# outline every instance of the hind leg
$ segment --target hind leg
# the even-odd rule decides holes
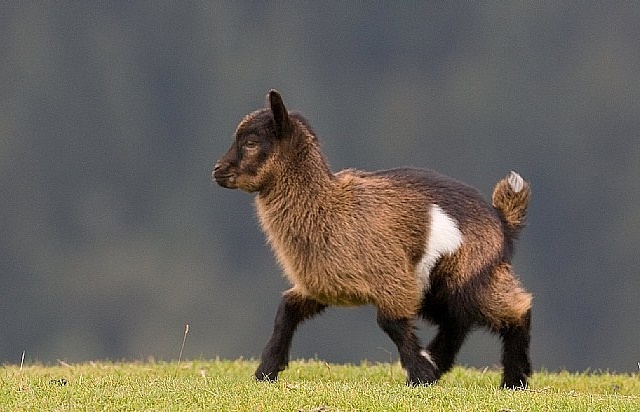
[[[506,388],[515,389],[527,387],[527,380],[531,373],[531,364],[529,356],[530,336],[530,325],[531,313],[529,309],[519,324],[507,326],[501,329],[500,333],[503,343],[503,350],[502,361],[504,370],[503,373],[502,386]]]
[[[503,263],[495,267],[492,272],[487,285],[476,293],[478,306],[484,318],[483,322],[494,332],[499,334],[502,340],[502,353],[503,373],[502,386],[506,388],[526,388],[528,378],[531,374],[531,363],[529,357],[531,309],[532,296],[523,289],[520,283],[513,273],[509,264]]]
[[[436,369],[435,364],[427,354],[421,349],[419,340],[415,334],[413,326],[410,319],[404,318],[396,318],[388,316],[378,312],[377,322],[381,328],[392,340],[396,345],[398,349],[402,366],[407,370],[407,384],[412,386],[421,385],[428,385],[434,383],[437,379]]]
[[[441,290],[437,289],[439,285],[432,285],[432,293],[426,294],[423,300],[420,314],[427,322],[437,325],[439,331],[426,348],[428,354],[437,366],[437,377],[440,377],[451,369],[454,363],[455,359],[471,328],[473,320],[464,311],[462,305],[456,305],[453,309],[451,302],[459,302],[465,300],[458,297],[452,297],[450,301],[443,300]],[[456,308],[459,313],[455,313]]]
[[[450,370],[454,364],[455,358],[468,334],[470,327],[452,319],[447,322],[443,322],[439,324],[439,329],[437,334],[429,344],[427,348],[428,353],[437,367],[437,378],[441,377],[442,375]]]

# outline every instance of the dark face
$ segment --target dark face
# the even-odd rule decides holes
[[[270,110],[266,109],[251,113],[241,122],[236,131],[234,142],[227,152],[215,165],[212,177],[220,186],[231,189],[239,189],[249,192],[260,191],[269,178],[266,165],[270,159],[276,143],[273,118]]]

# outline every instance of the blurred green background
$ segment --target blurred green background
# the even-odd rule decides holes
[[[513,168],[533,184],[529,223],[519,243],[514,264],[525,285],[534,295],[532,356],[535,368],[637,371],[640,358],[640,208],[640,6],[635,2],[445,2],[362,3],[358,2],[2,2],[0,14],[0,363],[18,363],[24,350],[28,359],[46,362],[103,359],[176,359],[186,324],[190,326],[184,357],[258,357],[267,339],[281,292],[287,287],[257,225],[251,195],[219,188],[209,180],[211,169],[230,144],[235,127],[245,114],[262,106],[269,88],[279,88],[289,109],[302,111],[319,135],[332,168],[374,169],[405,165],[428,167],[475,185],[489,197],[495,182]],[[333,309],[303,326],[294,341],[292,357],[317,357],[333,362],[386,361],[398,359],[394,345],[377,327],[373,308]],[[481,366],[499,363],[499,339],[480,331],[472,335],[460,354],[459,363]],[[419,333],[426,341],[434,331],[425,325]]]

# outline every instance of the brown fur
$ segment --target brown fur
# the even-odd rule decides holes
[[[526,181],[522,181],[522,188],[516,192],[509,181],[513,174],[500,180],[495,187],[492,196],[492,203],[494,207],[500,210],[503,215],[507,227],[516,235],[525,225],[526,221],[526,213],[530,198],[531,192],[530,185]]]
[[[334,174],[330,170],[320,150],[316,136],[302,117],[286,111],[279,94],[270,92],[270,109],[259,110],[245,117],[236,130],[236,140],[228,152],[216,165],[213,176],[220,185],[257,193],[255,201],[260,223],[277,258],[293,288],[286,292],[287,308],[312,308],[304,319],[328,305],[354,305],[373,304],[378,308],[380,325],[388,325],[387,319],[414,319],[422,310],[428,319],[431,315],[425,300],[431,298],[437,308],[443,307],[456,318],[470,318],[465,323],[483,324],[497,332],[509,326],[523,323],[531,308],[531,298],[514,276],[509,263],[513,237],[523,225],[530,192],[528,183],[516,194],[508,178],[498,181],[493,194],[493,207],[486,202],[477,190],[453,179],[422,169],[398,169],[376,172],[345,170]],[[415,269],[425,250],[430,228],[430,207],[435,204],[455,220],[462,235],[462,243],[455,253],[442,256],[431,270],[432,291],[422,290]]]

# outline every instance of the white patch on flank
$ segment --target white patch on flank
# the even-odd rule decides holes
[[[428,362],[436,369],[437,369],[437,366],[433,360],[430,354],[426,349],[422,349],[420,352],[420,355],[427,359]]]
[[[511,171],[507,179],[508,182],[513,191],[516,193],[520,192],[524,187],[524,181],[522,177],[517,173],[513,171]]]
[[[433,204],[430,211],[429,231],[424,254],[415,269],[419,284],[424,292],[429,289],[429,279],[431,271],[439,258],[446,254],[451,254],[458,250],[462,242],[462,235],[455,220],[444,212],[438,205]]]

